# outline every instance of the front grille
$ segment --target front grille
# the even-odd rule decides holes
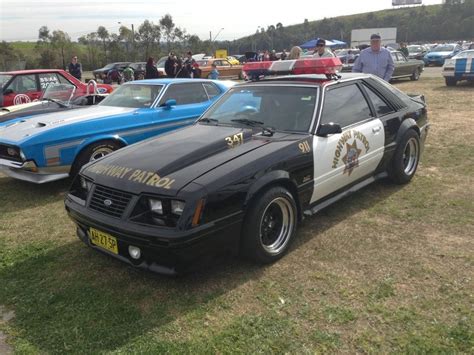
[[[3,159],[19,162],[22,162],[22,159],[20,155],[10,156],[12,155],[8,154],[8,149],[11,148],[16,149],[14,150],[18,151],[20,150],[16,147],[11,146],[2,144],[0,144],[0,158]]]
[[[89,204],[89,208],[107,215],[112,216],[117,218],[121,218],[130,201],[133,195],[122,191],[107,187],[96,185],[92,196]],[[106,205],[106,201],[108,201]]]

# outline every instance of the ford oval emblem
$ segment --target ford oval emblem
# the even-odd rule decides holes
[[[113,203],[110,199],[107,199],[103,201],[103,202],[106,207],[110,207]]]

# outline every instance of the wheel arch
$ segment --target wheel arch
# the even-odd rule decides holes
[[[247,193],[244,205],[247,207],[259,196],[271,188],[276,186],[280,186],[286,188],[290,192],[294,199],[297,208],[297,212],[298,220],[301,221],[302,217],[302,208],[300,200],[296,183],[291,178],[290,174],[286,171],[280,170],[270,172],[263,176],[251,185],[250,189]]]
[[[413,118],[410,117],[403,120],[399,128],[396,138],[396,144],[400,143],[401,140],[407,131],[411,129],[415,130],[419,136],[421,133],[420,129],[418,126],[416,122]]]

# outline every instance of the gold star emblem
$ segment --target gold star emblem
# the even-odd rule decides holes
[[[356,140],[355,139],[352,145],[351,145],[347,143],[346,144],[347,153],[346,154],[342,159],[345,165],[345,169],[344,169],[343,173],[344,175],[347,171],[348,176],[350,176],[355,167],[359,167],[359,159],[358,159],[362,151],[362,149],[358,149],[356,142]]]

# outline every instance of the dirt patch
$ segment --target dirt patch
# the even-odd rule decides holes
[[[1,331],[0,332],[0,354],[7,355],[12,354],[13,350],[11,346],[6,342],[7,338],[5,334]],[[16,314],[12,311],[8,311],[5,307],[0,305],[0,325],[1,325],[8,322],[14,318]]]

